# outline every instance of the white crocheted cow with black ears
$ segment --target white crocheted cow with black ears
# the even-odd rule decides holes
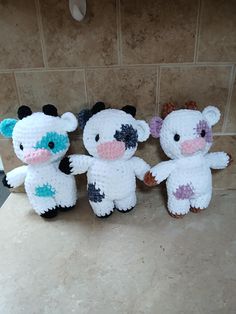
[[[57,109],[52,105],[45,105],[42,109],[43,112],[32,113],[31,109],[26,106],[21,106],[18,110],[18,114],[19,120],[11,119],[6,119],[1,122],[0,127],[0,132],[6,137],[12,137],[15,154],[25,165],[17,168],[9,172],[3,180],[3,184],[10,188],[16,188],[24,183],[26,192],[30,202],[35,212],[45,218],[51,218],[57,215],[58,210],[64,211],[68,210],[75,205],[77,196],[76,193],[76,187],[74,178],[66,175],[58,169],[59,163],[69,147],[69,143],[68,132],[74,131],[77,127],[78,123],[77,119],[72,113],[68,112],[59,117],[57,113]]]
[[[142,142],[148,139],[150,132],[149,125],[144,121],[134,119],[136,109],[131,106],[125,106],[122,110],[112,109],[105,109],[105,104],[100,102],[95,104],[91,110],[84,110],[78,115],[79,125],[84,128],[83,137],[83,142],[85,147],[91,156],[81,155],[72,155],[63,159],[60,165],[60,169],[66,173],[75,175],[87,172],[89,201],[94,212],[99,217],[107,217],[112,214],[114,208],[121,212],[129,212],[136,204],[136,176],[142,181],[145,174],[150,168],[146,162],[137,157],[133,157],[138,146],[138,142]]]
[[[168,210],[171,215],[176,218],[181,217],[190,211],[197,212],[207,208],[212,196],[212,178],[211,169],[223,169],[228,166],[230,160],[230,156],[223,152],[208,153],[213,141],[212,132],[212,126],[216,124],[220,118],[220,112],[215,106],[208,106],[201,112],[197,110],[194,102],[187,103],[187,109],[176,110],[172,104],[167,104],[165,111],[167,115],[164,120],[158,117],[154,117],[150,123],[151,134],[156,138],[160,137],[160,144],[165,153],[171,160],[162,162],[151,169],[145,176],[144,182],[150,186],[158,184],[167,178]]]

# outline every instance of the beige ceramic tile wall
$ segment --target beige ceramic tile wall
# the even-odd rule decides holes
[[[0,120],[6,117],[15,117],[18,105],[31,104],[33,110],[40,110],[44,103],[56,103],[60,113],[67,111],[77,112],[82,108],[90,106],[98,100],[103,100],[108,104],[119,108],[127,104],[137,105],[137,116],[148,120],[153,115],[161,111],[162,104],[168,101],[175,101],[181,105],[190,99],[197,100],[201,109],[208,104],[215,104],[221,109],[222,115],[221,122],[214,128],[217,135],[213,150],[223,148],[235,155],[236,119],[236,0],[230,0],[150,0],[146,1],[132,0],[87,0],[88,9],[86,18],[81,22],[74,21],[69,13],[68,0],[0,0]],[[147,143],[141,145],[137,154],[152,164],[164,158],[157,140],[150,139]],[[215,173],[215,188],[235,188],[235,170],[233,166],[228,172],[224,171]],[[0,139],[0,151],[7,171],[19,164],[10,148],[11,144],[8,140]],[[73,136],[72,151],[82,149],[80,137],[81,133],[76,132]]]

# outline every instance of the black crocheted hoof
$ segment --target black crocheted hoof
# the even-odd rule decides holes
[[[133,210],[134,208],[135,207],[131,207],[130,209],[125,210],[121,210],[116,208],[117,211],[121,213],[127,213]]]
[[[6,177],[6,175],[5,175],[2,180],[3,185],[8,188],[14,188],[9,184],[8,183]]]
[[[105,216],[101,216],[95,215],[99,218],[101,218],[101,219],[110,217],[112,215],[113,211],[112,211],[108,214],[103,215]]]
[[[66,207],[58,206],[56,207],[59,211],[64,212],[66,212],[71,210],[76,207],[75,206],[75,205],[71,206],[67,206],[69,207],[65,206]]]
[[[57,216],[58,212],[57,208],[54,209],[50,210],[47,211],[47,212],[40,214],[41,217],[46,218],[48,219],[53,218]]]

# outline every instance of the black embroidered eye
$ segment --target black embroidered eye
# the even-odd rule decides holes
[[[200,137],[205,137],[206,133],[206,131],[204,130],[202,130],[200,135],[202,136]]]
[[[19,145],[19,146],[22,151],[24,148],[22,144]]]
[[[99,138],[99,134],[98,133],[95,137],[95,141],[98,142],[100,137]]]
[[[177,143],[180,139],[180,135],[179,134],[176,134],[174,135],[174,139]]]
[[[54,142],[50,141],[48,144],[48,147],[51,149],[53,149],[55,146]]]

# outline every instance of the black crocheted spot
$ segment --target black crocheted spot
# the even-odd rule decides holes
[[[89,200],[96,203],[98,202],[102,202],[103,198],[105,198],[105,194],[103,193],[102,195],[100,188],[96,189],[95,184],[91,183],[89,183],[88,186],[88,194]]]
[[[77,114],[77,118],[79,127],[83,130],[87,122],[92,116],[92,114],[91,110],[87,109],[83,109],[82,111]]]
[[[123,124],[121,126],[121,131],[116,131],[114,137],[117,141],[121,141],[125,143],[126,150],[128,148],[135,148],[138,141],[138,135],[137,130],[136,130],[131,126],[133,125]]]
[[[70,164],[70,158],[68,157],[64,157],[61,161],[59,165],[59,170],[64,173],[68,175],[72,173],[72,166]]]

